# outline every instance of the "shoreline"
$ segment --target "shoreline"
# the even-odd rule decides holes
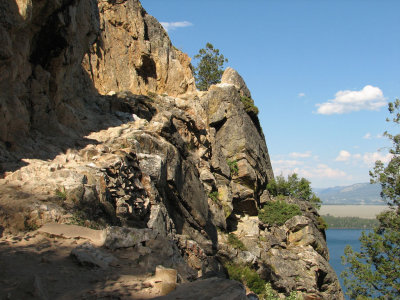
[[[352,204],[342,205],[329,205],[322,205],[319,211],[320,216],[325,216],[329,215],[335,217],[356,217],[366,219],[375,219],[378,214],[388,209],[388,205],[356,205]]]
[[[354,228],[338,227],[334,227],[326,229],[326,231],[331,230],[373,230],[373,228],[365,227],[367,228]]]

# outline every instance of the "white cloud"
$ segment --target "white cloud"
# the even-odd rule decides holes
[[[300,168],[295,168],[294,171],[295,173],[299,174],[300,177],[305,177],[311,179],[315,178],[320,179],[326,178],[331,179],[351,178],[343,171],[338,169],[334,169],[324,164],[319,164],[315,167],[310,167],[302,169]]]
[[[362,156],[363,162],[369,166],[373,166],[378,159],[384,163],[388,163],[391,159],[393,156],[392,154],[388,153],[385,154],[377,152],[372,152],[374,153],[366,153]]]
[[[306,158],[311,157],[311,151],[307,151],[303,153],[294,152],[290,153],[289,156],[295,158]]]
[[[344,150],[342,150],[338,153],[340,154],[336,157],[335,161],[348,161],[350,159],[351,155],[348,151]]]
[[[371,139],[371,135],[369,132],[365,134],[363,138],[366,139]]]
[[[306,94],[301,92],[301,93],[298,94],[298,97],[305,97],[306,95]]]
[[[272,160],[271,163],[275,166],[279,168],[285,168],[292,167],[300,165],[303,165],[304,163],[300,161],[294,160]]]
[[[379,110],[381,107],[386,106],[386,101],[383,93],[380,88],[369,85],[366,85],[362,90],[358,91],[349,91],[351,90],[338,91],[335,96],[335,99],[329,100],[324,103],[315,105],[318,106],[317,113],[322,114],[328,115],[335,114],[340,114],[363,110]]]
[[[317,177],[330,178],[337,178],[348,177],[348,175],[344,171],[337,169],[330,168],[329,166],[323,164],[319,164],[317,167],[317,170],[316,168],[315,173]]]
[[[273,166],[274,173],[277,174],[281,174],[285,176],[286,176],[293,173],[296,166],[300,166],[304,164],[305,163],[300,161],[294,160],[272,160],[271,162]]]
[[[176,28],[181,28],[190,26],[194,25],[190,22],[186,21],[182,21],[178,22],[160,22],[161,24],[167,32],[171,30],[178,29]]]
[[[356,154],[352,154],[345,150],[341,150],[335,160],[335,161],[344,162],[350,162],[354,164],[361,162],[368,166],[368,167],[372,167],[375,163],[375,161],[379,160],[383,162],[384,163],[388,163],[393,156],[393,155],[389,153],[373,152],[369,153],[369,152],[362,154],[358,153]]]
[[[334,169],[324,164],[310,165],[305,165],[305,163],[301,161],[293,160],[273,160],[272,163],[275,174],[281,174],[286,177],[286,176],[291,174],[296,173],[301,177],[304,177],[308,179],[341,179],[345,178],[350,179],[350,177],[345,172],[338,169]]]

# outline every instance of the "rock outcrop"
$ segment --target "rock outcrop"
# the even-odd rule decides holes
[[[43,132],[47,135],[81,134],[94,125],[90,124],[88,116],[99,104],[91,95],[128,91],[138,94],[146,94],[150,92],[165,93],[175,96],[195,91],[195,86],[189,57],[172,46],[168,36],[160,24],[143,9],[139,1],[125,0],[121,1],[69,0],[52,1],[6,0],[0,4],[0,113],[2,120],[0,124],[0,140],[13,150],[35,131]]]
[[[189,299],[193,299],[204,300],[213,299],[217,300],[218,299],[247,300],[246,292],[242,285],[237,282],[229,280],[218,278],[209,278],[199,282],[189,283],[184,284],[178,287],[176,290],[165,296],[154,298],[160,300],[168,300]]]
[[[0,5],[0,34],[1,38],[0,49],[0,115],[2,119],[0,127],[0,140],[5,143],[7,148],[15,148],[16,144],[22,144],[32,130],[37,130],[51,134],[60,134],[66,131],[81,129],[81,120],[84,113],[79,106],[83,102],[81,98],[77,99],[77,89],[82,86],[81,79],[81,62],[83,57],[97,37],[99,29],[97,2],[92,0],[86,1],[23,1],[5,0]]]
[[[221,292],[228,290],[232,299],[245,299],[245,290],[240,284],[226,280],[225,262],[249,265],[282,296],[294,291],[315,299],[343,299],[336,275],[328,263],[329,257],[323,230],[318,228],[318,212],[305,201],[290,199],[302,209],[302,216],[294,217],[281,226],[268,226],[257,219],[258,210],[268,201],[273,201],[265,186],[274,178],[265,138],[254,110],[249,111],[244,102],[252,97],[239,73],[230,68],[226,70],[220,83],[201,93],[195,90],[189,58],[174,48],[165,32],[155,19],[148,15],[137,0],[107,1],[21,1],[7,0],[0,3],[0,70],[0,114],[4,121],[0,123],[0,224],[1,252],[11,253],[15,247],[26,247],[27,251],[19,265],[29,261],[32,270],[38,261],[49,259],[28,240],[48,244],[59,253],[60,264],[71,271],[76,280],[88,286],[69,291],[69,297],[87,296],[93,286],[87,270],[80,275],[76,268],[90,268],[96,270],[96,296],[143,297],[146,289],[152,287],[147,296],[161,296],[175,288],[176,282],[165,279],[165,284],[157,285],[150,273],[160,265],[174,271],[158,271],[176,275],[178,283],[195,282],[179,287],[165,299],[174,299],[191,291],[193,298],[222,299]],[[51,299],[59,292],[68,290],[58,281],[66,281],[66,276],[50,278],[40,271],[33,281],[14,271],[8,263],[0,261],[5,266],[3,274],[16,282],[6,291],[16,299],[24,293],[46,294]],[[119,267],[125,272],[140,272],[127,281],[117,273]],[[230,235],[244,244],[244,248],[231,245]],[[49,223],[80,225],[76,227],[49,225]],[[57,239],[63,239],[64,248],[57,249]],[[79,264],[71,267],[70,253]],[[209,288],[206,295],[199,296],[205,285]],[[114,278],[112,285],[108,280],[107,272]],[[41,287],[54,285],[45,292]]]
[[[149,92],[164,93],[174,96],[196,91],[190,63],[190,57],[173,47],[167,34],[159,22],[153,17],[147,14],[138,1],[125,1],[99,1],[100,21],[100,33],[90,52],[85,56],[84,64],[97,90],[102,94],[106,94],[110,92],[129,91],[136,94],[145,94]]]

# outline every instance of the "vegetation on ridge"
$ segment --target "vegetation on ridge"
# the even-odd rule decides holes
[[[238,164],[237,160],[227,160],[227,163],[230,169],[230,172],[231,176],[235,176],[238,175],[239,171]]]
[[[62,188],[57,188],[55,191],[55,195],[60,199],[65,201],[67,198],[65,187],[60,187]]]
[[[214,47],[211,43],[207,43],[205,48],[200,49],[198,54],[193,57],[200,60],[197,65],[194,69],[194,75],[196,83],[197,88],[201,91],[207,91],[212,84],[220,83],[221,78],[223,73],[223,69],[224,63],[229,62],[221,53],[220,55],[219,49],[214,48]]]
[[[255,107],[254,100],[250,98],[245,96],[241,96],[241,102],[243,103],[245,111],[250,115],[258,116],[259,110],[256,105]]]
[[[238,249],[243,251],[247,251],[247,249],[246,247],[240,239],[233,233],[229,233],[228,236],[228,244],[230,244],[233,248]]]
[[[260,300],[275,300],[282,299],[278,296],[277,292],[273,289],[270,283],[260,278],[257,271],[246,265],[229,262],[224,265],[227,270],[230,279],[238,281],[242,283],[247,287],[254,293],[257,294]],[[283,299],[289,300],[297,300],[304,299],[300,296],[298,296],[296,292],[292,291],[289,296]]]
[[[251,291],[257,294],[262,294],[265,290],[265,286],[266,282],[260,278],[256,271],[250,268],[249,266],[231,263],[227,263],[225,266],[228,272],[230,279],[238,281],[242,283],[248,287]]]
[[[376,219],[370,219],[355,217],[336,217],[328,214],[323,216],[324,219],[328,225],[329,228],[334,229],[371,229],[379,223]]]
[[[299,179],[298,175],[294,172],[292,175],[288,175],[287,180],[281,175],[272,180],[268,183],[267,188],[270,194],[275,197],[280,195],[299,199],[310,202],[315,208],[319,209],[321,205],[322,201],[313,192],[311,186],[311,182],[304,178]]]
[[[275,201],[271,201],[266,203],[263,208],[259,210],[258,216],[259,220],[265,224],[281,226],[288,220],[297,215],[303,214],[298,206],[299,205],[286,203],[287,202],[280,200]]]
[[[209,194],[209,198],[215,203],[219,204],[220,202],[219,198],[220,196],[218,191],[214,191]]]

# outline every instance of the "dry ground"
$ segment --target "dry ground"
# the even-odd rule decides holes
[[[376,215],[387,209],[387,205],[322,205],[320,211],[319,211],[321,215],[325,215],[329,214],[336,217],[357,217],[361,218],[374,219]]]

